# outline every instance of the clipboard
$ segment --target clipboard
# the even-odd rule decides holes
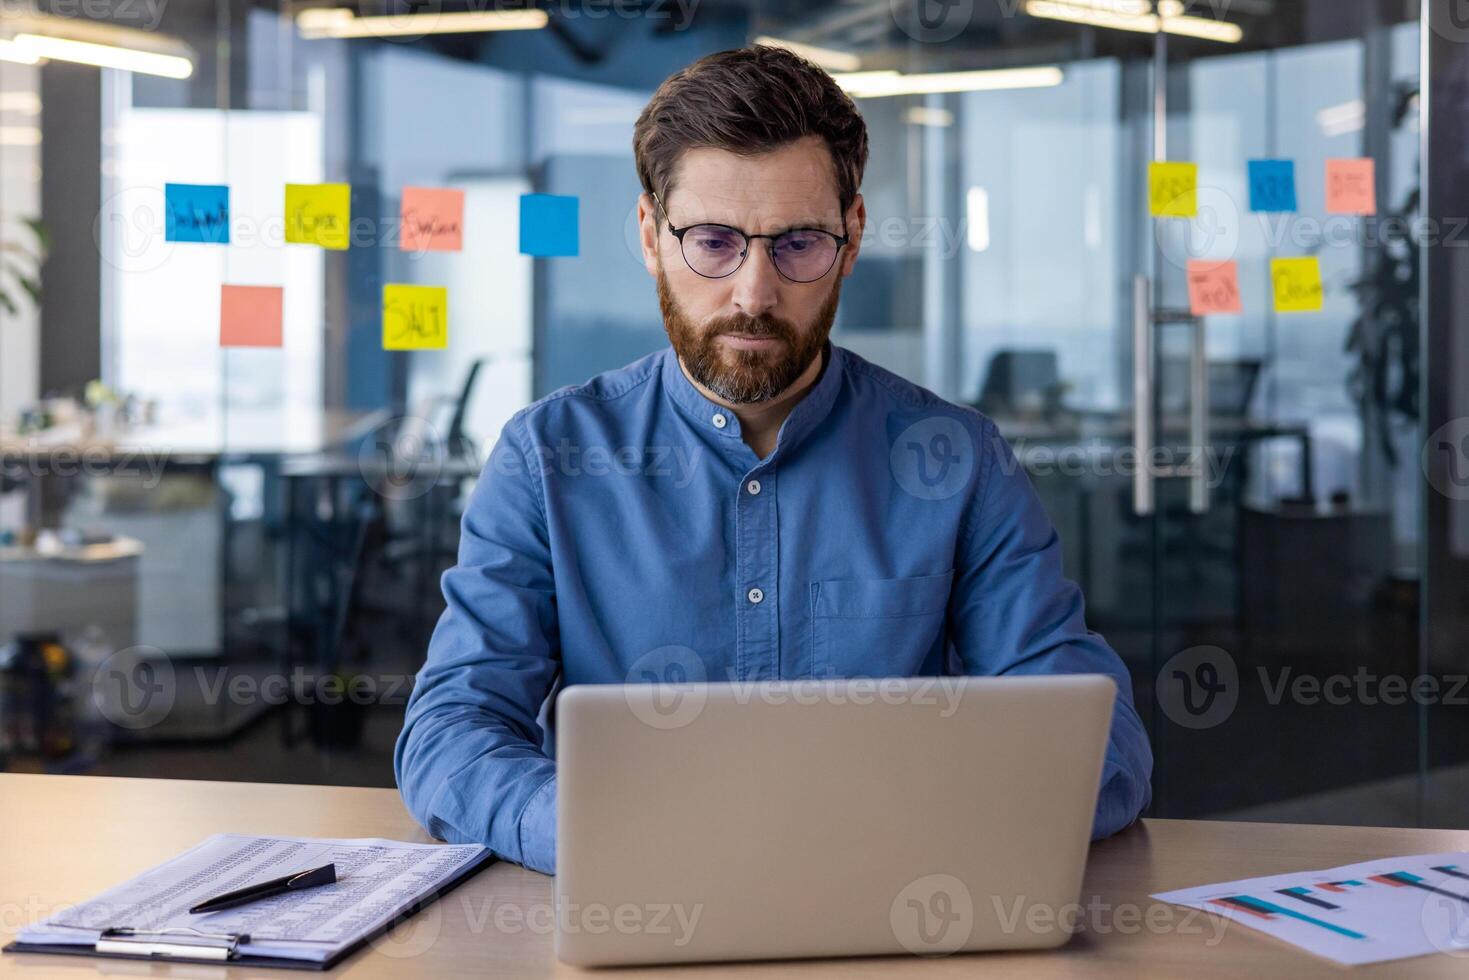
[[[167,936],[161,933],[136,933],[129,930],[105,930],[97,945],[30,943],[13,941],[0,949],[4,953],[36,953],[139,960],[154,962],[256,967],[324,971],[332,968],[370,942],[441,898],[497,859],[493,852],[487,852],[391,919],[326,960],[311,960],[240,953],[237,947],[248,940],[248,935],[197,932],[192,937],[178,934]]]

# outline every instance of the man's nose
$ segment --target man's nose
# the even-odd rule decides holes
[[[742,266],[736,272],[732,300],[739,312],[749,316],[759,316],[772,310],[777,303],[780,281],[780,275],[774,265],[768,244],[762,239],[751,240],[748,246],[750,252]]]

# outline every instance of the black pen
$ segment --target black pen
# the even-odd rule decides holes
[[[190,908],[189,913],[205,913],[233,907],[276,895],[336,882],[335,863],[251,885],[210,898]]]

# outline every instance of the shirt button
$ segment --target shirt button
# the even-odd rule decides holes
[[[748,482],[747,487],[748,492],[752,495],[757,495],[762,491],[761,483],[757,480],[751,480]]]
[[[764,597],[763,591],[758,588],[751,588],[747,594],[748,601],[753,604],[758,604],[762,602]]]
[[[715,427],[719,429],[724,429],[727,424],[727,417],[722,413],[717,413],[712,416],[712,422]]]

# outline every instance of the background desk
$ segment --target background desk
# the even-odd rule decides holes
[[[1232,923],[1215,946],[1212,919],[1197,917],[1189,934],[1138,927],[1148,913],[1178,924],[1184,911],[1152,901],[1148,893],[1242,877],[1310,869],[1393,855],[1469,849],[1469,832],[1176,821],[1149,821],[1093,848],[1081,900],[1114,909],[1132,906],[1131,918],[1116,916],[1117,930],[1079,934],[1062,950],[1050,953],[769,963],[657,970],[660,980],[697,974],[722,980],[799,976],[1030,977],[1294,977],[1464,977],[1469,960],[1441,955],[1347,970],[1306,955]],[[217,832],[429,840],[404,809],[395,791],[379,789],[0,773],[0,944],[8,943],[22,924],[83,900]],[[551,934],[527,928],[525,913],[537,910],[530,923],[547,922],[552,900],[552,879],[508,864],[495,864],[331,973],[351,977],[532,977],[556,975],[625,980],[634,971],[593,972],[564,967],[554,960]],[[135,964],[114,960],[7,954],[0,957],[0,974],[13,977],[166,976],[228,980],[248,976],[274,980],[304,973],[192,965]],[[495,910],[507,905],[517,909],[518,928],[498,929]]]

